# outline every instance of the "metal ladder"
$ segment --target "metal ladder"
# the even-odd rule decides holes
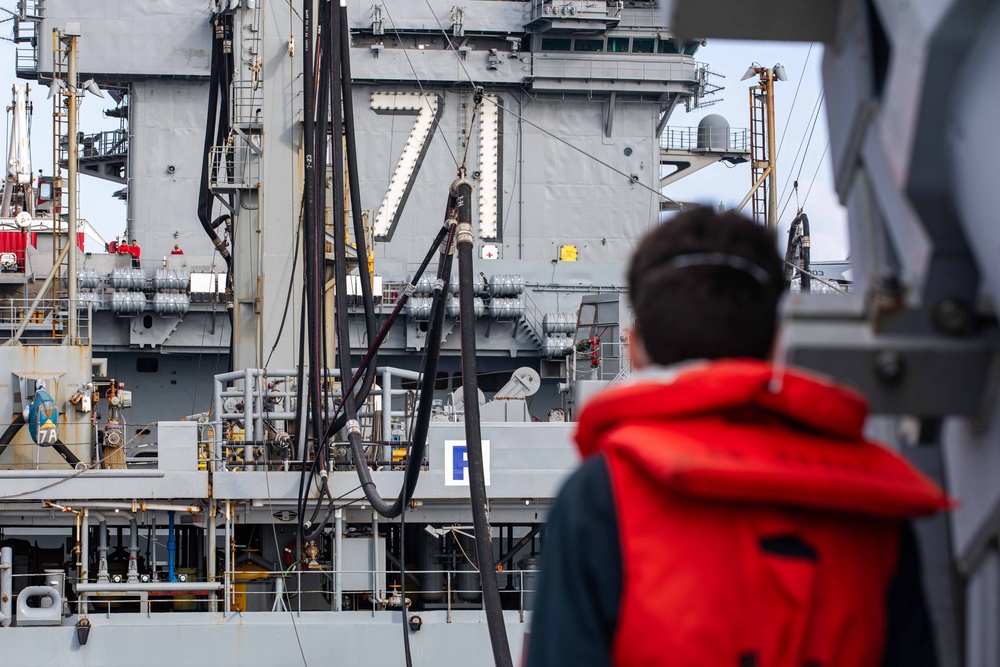
[[[751,176],[752,185],[760,183],[755,189],[752,196],[752,218],[754,222],[763,225],[767,225],[767,204],[768,200],[767,185],[767,179],[760,180],[770,164],[770,158],[767,154],[766,119],[766,99],[759,87],[755,86],[749,89],[750,100]]]
[[[52,190],[52,229],[53,263],[59,258],[67,242],[76,242],[62,231],[68,229],[69,205],[68,179],[69,151],[69,114],[73,111],[66,106],[68,98],[60,88],[53,97],[53,167]],[[68,320],[68,312],[62,305],[67,296],[65,263],[60,263],[56,269],[56,275],[52,285],[52,313],[51,324],[52,338],[56,340],[64,338],[67,334]],[[53,38],[53,80],[67,81],[70,53],[65,43],[54,33]]]

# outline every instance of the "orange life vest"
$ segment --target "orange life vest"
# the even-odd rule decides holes
[[[596,396],[581,414],[577,440],[584,456],[602,451],[607,458],[619,526],[623,565],[623,586],[613,652],[616,665],[669,665],[683,667],[858,667],[879,665],[884,644],[886,592],[897,562],[899,529],[903,520],[949,508],[949,501],[941,490],[894,453],[861,437],[867,408],[861,396],[827,381],[792,369],[777,373],[766,363],[750,360],[728,360],[695,365],[668,379],[641,381]],[[794,554],[771,549],[770,545],[789,541],[797,547]]]

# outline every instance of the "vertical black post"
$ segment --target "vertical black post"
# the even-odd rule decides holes
[[[308,383],[314,418],[318,407],[318,384],[314,384],[316,374],[319,370],[313,348],[319,350],[311,336],[314,330],[315,310],[313,306],[315,275],[315,138],[314,134],[315,94],[315,60],[313,44],[313,0],[304,0],[302,17],[303,31],[303,153],[304,160],[303,187],[303,224],[304,238],[303,251],[307,304],[305,308],[306,317],[303,323],[310,332],[310,336],[301,339],[311,343],[308,362],[312,370]],[[304,518],[300,511],[296,543],[296,560],[301,561],[302,525]],[[303,424],[308,423],[309,408],[307,401],[300,401],[298,409],[304,412]],[[314,419],[312,424],[314,440],[318,443],[318,423]],[[304,468],[308,455],[308,445],[301,452]]]
[[[491,528],[489,523],[479,409],[476,351],[476,325],[474,309],[474,284],[472,216],[472,185],[461,178],[451,186],[457,199],[458,213],[457,245],[459,264],[459,291],[464,417],[470,488],[476,550],[485,610],[495,665],[499,667],[511,667],[512,661],[502,611],[492,547]]]
[[[799,216],[802,225],[801,256],[802,271],[801,276],[801,291],[808,294],[811,290],[810,246],[811,248],[810,231],[808,217],[806,214],[800,212]]]

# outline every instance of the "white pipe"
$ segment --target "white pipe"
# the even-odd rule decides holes
[[[209,582],[215,582],[217,575],[216,569],[217,541],[217,504],[213,498],[210,503],[207,532],[206,567],[207,577]],[[213,612],[217,611],[217,596],[214,592],[210,597],[209,610]]]
[[[244,439],[248,444],[244,451],[244,463],[247,464],[250,447],[249,443],[256,441],[255,427],[253,419],[253,408],[254,406],[252,376],[250,368],[245,370],[243,395],[244,405],[243,417],[244,423]],[[253,469],[251,466],[247,469]]]
[[[67,295],[69,304],[67,341],[69,345],[77,345],[78,327],[77,293],[78,291],[77,262],[78,194],[77,190],[78,154],[77,136],[78,111],[77,98],[78,92],[77,67],[78,57],[76,36],[69,35],[67,44],[68,74],[67,91],[68,127],[68,158],[67,163],[68,191],[67,195],[68,209],[67,246],[70,250],[67,261]]]
[[[222,585],[218,582],[150,582],[146,583],[95,583],[77,584],[77,593],[126,592],[171,591],[207,591],[218,590]]]
[[[379,515],[373,508],[372,515],[372,536],[373,542],[371,563],[372,567],[371,574],[372,578],[371,582],[372,598],[373,602],[379,599],[381,592],[377,590],[377,576],[379,564],[378,541],[379,534],[378,530],[379,522]],[[372,615],[374,616],[376,605],[372,604]]]
[[[12,548],[8,547],[3,547],[0,551],[0,626],[5,627],[10,627],[12,620],[12,600],[13,596],[12,583]]]
[[[381,405],[382,439],[387,443],[391,443],[391,417],[392,395],[391,391],[392,377],[392,372],[388,369],[382,369]],[[386,463],[383,469],[391,470],[392,466],[392,444],[386,444],[383,448],[383,459]]]
[[[222,448],[224,423],[221,416],[223,411],[223,400],[221,395],[224,381],[220,376],[216,376],[214,382],[214,400],[212,420],[213,426],[213,457],[215,461],[215,470],[223,470],[225,466],[225,459]]]
[[[230,612],[231,599],[230,594],[231,551],[230,547],[231,543],[231,520],[230,511],[231,505],[229,500],[226,500],[224,520],[225,524],[225,542],[224,546],[225,552],[225,565],[224,580],[225,584],[224,597],[225,595],[223,611],[227,617]]]
[[[335,564],[334,583],[335,588],[334,611],[342,611],[342,583],[343,527],[343,508],[337,507],[335,511],[334,560]]]

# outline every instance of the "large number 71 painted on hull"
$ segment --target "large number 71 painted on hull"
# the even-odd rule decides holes
[[[440,113],[440,96],[436,93],[400,93],[376,92],[371,95],[371,107],[375,112],[416,114],[416,118],[374,220],[374,231],[376,239],[385,240],[391,238],[422,161],[438,124]],[[479,179],[481,186],[479,214],[481,238],[497,238],[498,202],[498,177],[500,133],[499,111],[500,104],[498,95],[489,95],[480,107],[479,136]]]

